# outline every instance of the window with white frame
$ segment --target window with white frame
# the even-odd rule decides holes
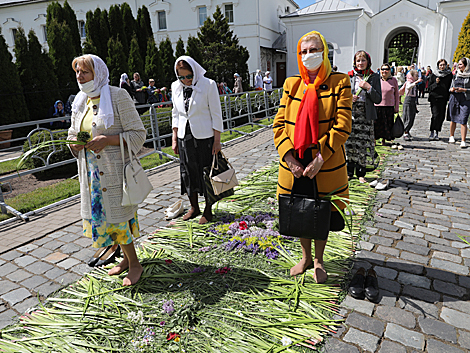
[[[166,30],[167,28],[166,18],[166,14],[165,11],[159,11],[158,14],[158,29],[161,30]]]
[[[334,48],[332,44],[328,43],[327,46],[328,44],[328,58],[332,66],[333,66],[334,52]]]
[[[44,42],[47,42],[47,29],[45,25],[43,26],[42,27]]]
[[[78,21],[79,31],[81,38],[86,38],[86,31],[85,22],[83,20],[79,20],[81,21]]]
[[[18,32],[19,31],[15,28],[13,28],[11,29],[13,42],[14,44],[16,41],[16,39]]]
[[[207,7],[203,6],[199,7],[198,8],[198,20],[199,26],[203,26],[205,21],[207,17]]]
[[[224,10],[225,16],[230,24],[234,22],[234,17],[233,4],[225,4],[224,6]]]

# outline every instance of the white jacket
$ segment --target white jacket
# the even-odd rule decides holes
[[[216,83],[212,80],[202,76],[197,82],[196,86],[200,91],[193,90],[189,104],[188,113],[186,113],[184,105],[183,90],[177,87],[182,84],[178,81],[172,82],[172,89],[173,95],[172,100],[173,104],[172,117],[172,128],[178,128],[178,138],[184,138],[187,122],[189,121],[192,133],[196,139],[202,139],[209,138],[214,135],[213,130],[223,132],[223,128],[222,113],[219,95]]]

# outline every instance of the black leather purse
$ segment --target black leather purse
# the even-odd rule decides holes
[[[319,240],[326,240],[330,229],[331,205],[331,201],[326,199],[319,199],[318,190],[315,176],[312,181],[314,186],[314,194],[313,198],[308,196],[295,194],[279,194],[279,220],[280,234],[287,236]],[[298,178],[294,178],[294,185],[297,179]],[[293,185],[292,190],[295,190]]]

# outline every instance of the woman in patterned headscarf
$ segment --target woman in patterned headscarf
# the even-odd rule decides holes
[[[351,89],[353,93],[353,124],[351,134],[345,145],[346,146],[348,178],[352,178],[355,173],[361,183],[366,182],[365,178],[367,161],[373,161],[375,152],[374,121],[378,119],[374,104],[379,104],[382,100],[380,76],[371,70],[371,59],[369,54],[362,50],[355,53],[353,64],[354,69],[348,73],[351,79]]]
[[[344,148],[344,144],[348,137],[351,129],[351,109],[352,99],[349,79],[347,75],[337,72],[332,72],[328,54],[328,46],[323,36],[319,32],[313,31],[303,36],[298,42],[297,51],[297,59],[300,74],[286,79],[281,103],[273,125],[274,135],[274,142],[280,157],[280,164],[277,194],[291,193],[309,195],[313,194],[313,180],[315,175],[320,197],[332,194],[348,197],[348,184]],[[311,239],[301,238],[302,260],[290,270],[290,275],[298,275],[310,268],[314,268],[314,278],[317,283],[323,283],[328,279],[323,264],[323,254],[327,241],[315,240],[315,254],[313,259]],[[333,204],[330,225],[330,231],[343,230],[345,223],[340,213]],[[342,202],[336,202],[337,208],[344,209],[346,205]],[[294,191],[294,178],[296,181]]]
[[[92,139],[85,145],[69,145],[73,155],[77,158],[78,164],[81,198],[81,213],[83,220],[83,231],[85,236],[92,238],[94,248],[100,248],[90,262],[91,266],[104,265],[114,259],[119,250],[118,243],[124,254],[121,263],[109,270],[108,275],[117,275],[129,269],[127,276],[123,280],[123,286],[133,285],[139,280],[143,270],[135,251],[133,239],[139,236],[139,228],[137,218],[137,206],[120,206],[123,195],[123,167],[120,144],[120,133],[127,132],[128,139],[124,141],[135,154],[141,149],[146,137],[146,131],[130,96],[124,89],[109,86],[109,71],[102,59],[94,55],[84,55],[73,60],[72,66],[75,72],[80,91],[74,100],[72,107],[71,126],[68,132],[68,140],[77,140],[78,132],[87,131]],[[128,162],[129,158],[126,152],[124,157]]]

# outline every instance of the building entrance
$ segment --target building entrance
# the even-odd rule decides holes
[[[384,63],[391,63],[395,62],[396,66],[410,65],[415,62],[418,62],[419,42],[419,38],[417,34],[413,29],[406,27],[400,27],[390,32],[385,41],[384,59]]]

